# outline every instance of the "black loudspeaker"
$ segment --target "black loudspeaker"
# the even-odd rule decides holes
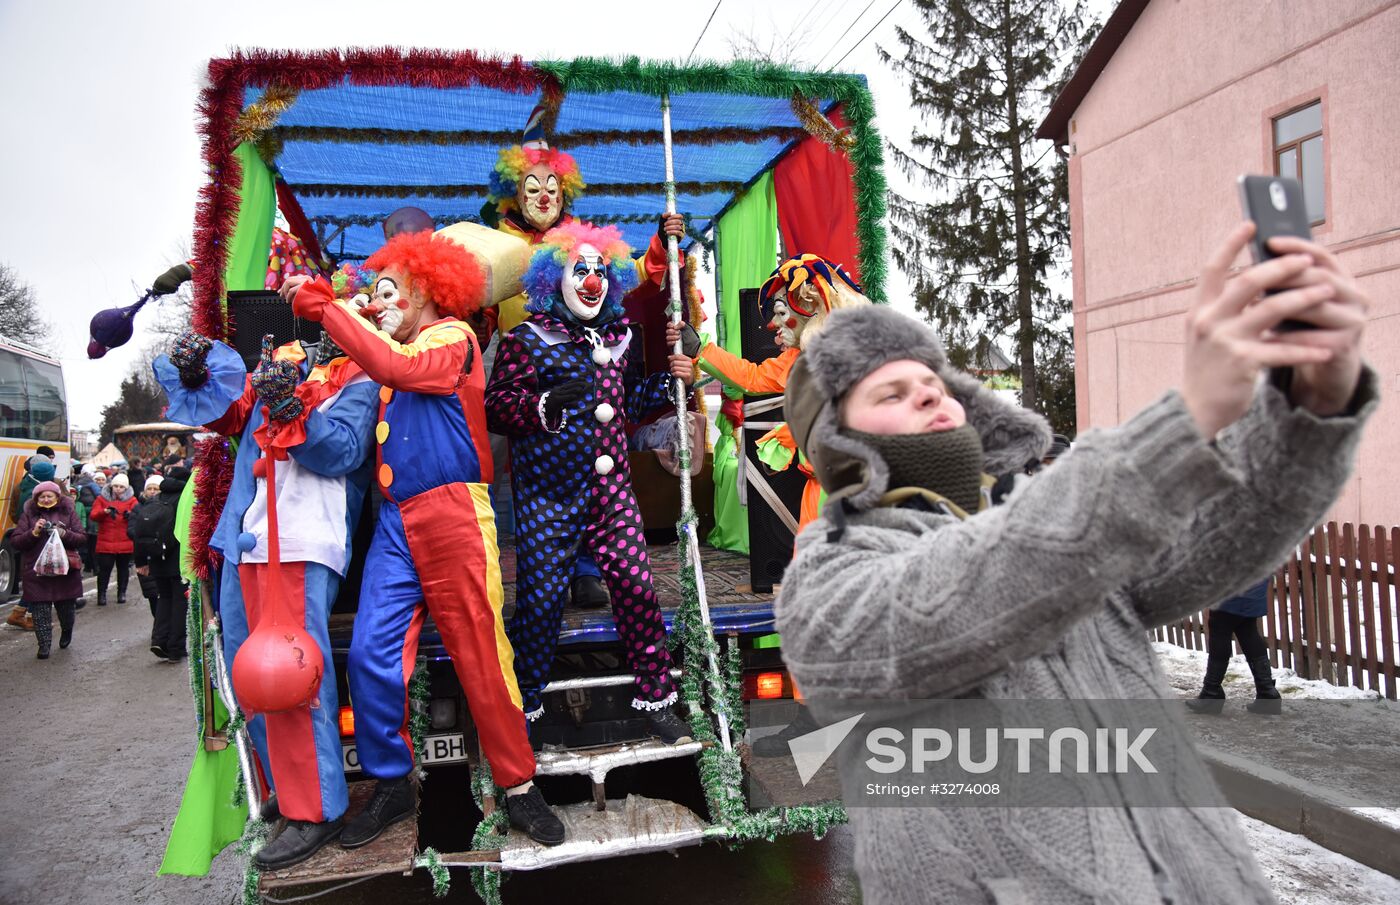
[[[793,552],[794,536],[758,491],[751,485],[746,488],[749,535],[751,585],[755,593],[771,593],[775,583],[779,582]],[[760,362],[781,353],[775,333],[766,329],[772,313],[762,310],[759,289],[745,289],[740,291],[741,337],[743,355],[749,361]],[[772,473],[758,460],[755,444],[768,430],[745,428],[743,453],[746,467],[763,476],[795,519],[800,511],[801,497],[807,478],[793,465],[783,472]],[[784,418],[780,407],[752,417],[753,422],[782,422]],[[753,403],[773,396],[747,396],[746,402]]]
[[[249,370],[255,368],[260,357],[262,336],[269,333],[273,335],[277,346],[296,340],[314,344],[320,338],[320,325],[314,322],[295,317],[289,304],[274,291],[258,290],[244,290],[227,292],[227,307],[230,326],[231,344],[243,359]]]

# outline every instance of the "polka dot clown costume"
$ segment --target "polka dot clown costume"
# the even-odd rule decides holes
[[[617,229],[571,223],[550,231],[534,255],[525,278],[528,318],[501,341],[485,400],[490,428],[509,437],[518,522],[517,608],[509,629],[527,719],[543,714],[542,693],[554,656],[571,565],[577,549],[593,555],[610,594],[615,622],[634,678],[633,707],[651,713],[653,726],[664,741],[680,740],[664,724],[679,721],[669,708],[676,699],[662,614],[653,587],[638,504],[631,486],[625,425],[671,404],[671,373],[640,377],[633,366],[641,345],[622,313],[622,296],[636,284],[635,267]]]

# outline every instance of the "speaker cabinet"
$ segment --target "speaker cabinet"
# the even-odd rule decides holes
[[[239,290],[226,293],[231,337],[230,343],[243,359],[250,371],[256,366],[260,357],[262,336],[271,333],[277,346],[296,340],[314,344],[320,338],[320,325],[314,322],[295,317],[289,304],[274,291],[258,290]]]

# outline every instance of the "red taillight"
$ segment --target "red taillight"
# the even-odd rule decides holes
[[[354,736],[355,721],[353,709],[348,706],[342,706],[339,711],[339,731],[342,736]]]
[[[773,670],[775,671],[750,672],[743,675],[743,700],[770,700],[781,699],[788,696],[790,680],[784,670]]]

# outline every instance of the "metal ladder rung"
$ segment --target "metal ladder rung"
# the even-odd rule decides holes
[[[634,681],[633,675],[629,673],[617,675],[585,677],[559,680],[548,683],[542,690],[541,694],[546,694],[571,690],[588,689],[619,686],[629,684]],[[682,674],[682,669],[673,667],[670,671],[672,679],[678,679]]]

